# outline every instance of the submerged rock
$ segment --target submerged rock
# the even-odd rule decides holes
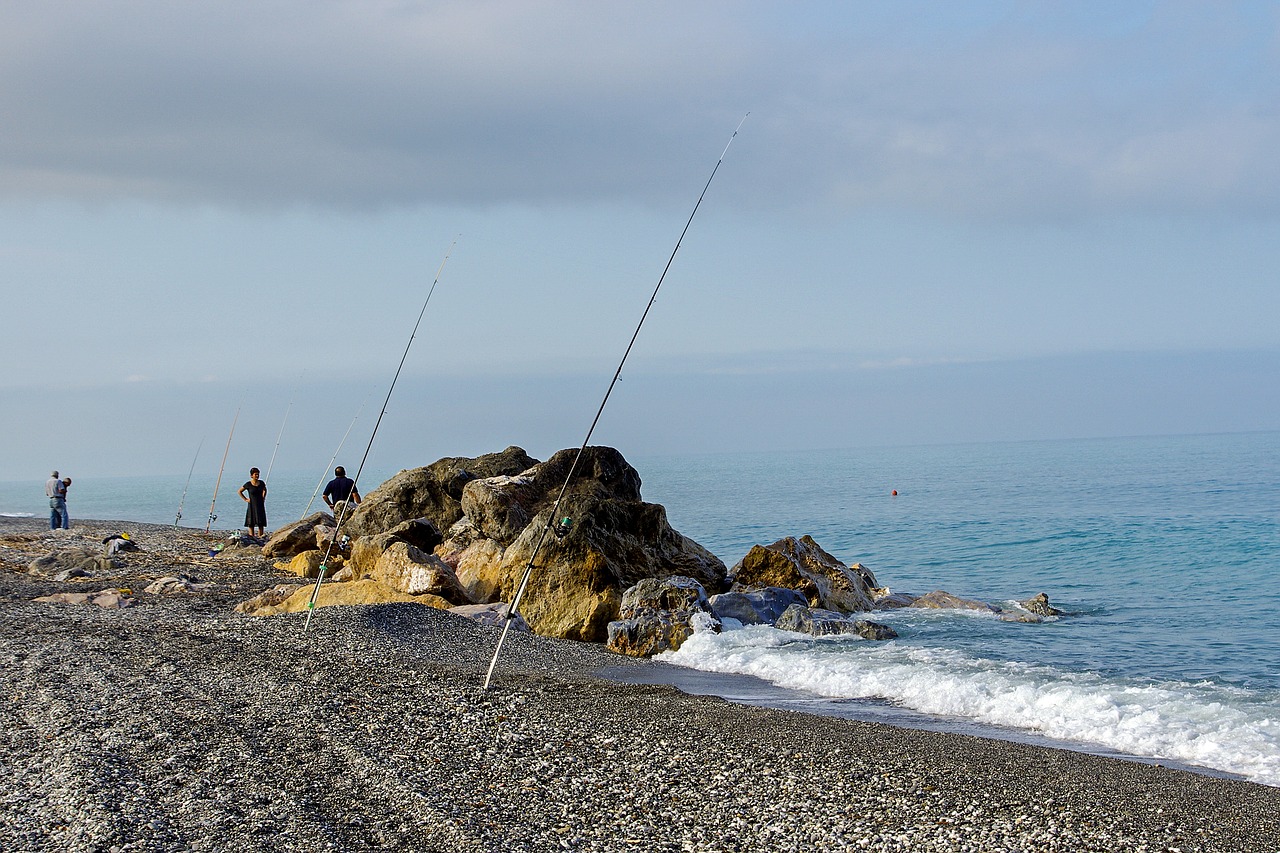
[[[1064,612],[1050,605],[1048,595],[1042,592],[1028,599],[1019,602],[1019,606],[1033,614],[1044,617],[1059,616],[1063,615]]]
[[[926,609],[956,609],[982,611],[994,613],[1001,612],[999,608],[987,603],[975,600],[961,598],[943,590],[936,590],[918,598],[907,606],[911,608]]]
[[[888,626],[866,620],[855,620],[835,611],[818,608],[810,608],[799,603],[789,606],[776,623],[776,628],[817,636],[855,634],[869,640],[883,640],[898,637],[897,633]]]

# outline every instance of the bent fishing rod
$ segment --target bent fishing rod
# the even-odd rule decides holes
[[[237,409],[233,423],[230,430],[216,482],[205,531],[207,533],[209,532],[212,524],[217,518],[215,511],[217,497],[229,449],[235,430],[242,404]]]
[[[554,531],[562,537],[568,530],[570,519],[559,520],[559,509],[572,479],[636,341],[695,216],[729,148],[749,114],[747,113],[734,131],[711,172],[685,224],[626,348],[583,441],[576,454],[527,563],[510,605],[506,609],[503,628],[496,645],[482,688],[489,689],[501,650],[527,589],[537,556],[548,534]]]
[[[186,482],[175,517],[174,525],[175,529],[178,527],[186,497],[196,462],[203,444],[204,439],[203,436],[199,443],[191,464]]]
[[[381,410],[375,423],[359,466],[353,480],[353,493],[356,488],[390,400],[425,312],[438,283],[443,270],[457,242],[455,238],[445,255],[437,271],[413,328],[389,388]],[[348,513],[348,508],[353,501],[349,500],[342,501],[343,505],[336,520],[335,529],[319,567],[317,579],[307,606],[307,615],[304,627],[304,635],[308,630],[326,572],[326,566],[338,541],[342,524]]]

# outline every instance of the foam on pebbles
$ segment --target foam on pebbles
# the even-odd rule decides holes
[[[108,574],[60,582],[24,573],[29,560],[54,544],[31,520],[5,520],[0,538],[0,849],[16,851],[550,851],[906,851],[1261,851],[1280,850],[1280,789],[1058,750],[736,705],[655,685],[620,685],[595,677],[601,667],[654,665],[613,656],[599,647],[512,633],[490,692],[479,690],[497,630],[411,603],[317,610],[307,634],[302,613],[255,619],[233,612],[234,604],[282,581],[283,574],[252,554],[209,559],[207,538],[162,527],[126,526],[144,550]],[[135,589],[136,606],[118,610],[32,601],[83,586]],[[166,576],[208,586],[175,594],[146,593],[147,585]],[[72,530],[90,540],[122,530],[120,522],[85,523]]]

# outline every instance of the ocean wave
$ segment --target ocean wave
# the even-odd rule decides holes
[[[1262,784],[1280,786],[1280,713],[1274,691],[1254,691],[1207,682],[1132,682],[1088,672],[1068,672],[1045,665],[986,659],[951,649],[914,647],[901,642],[875,643],[845,638],[814,638],[760,626],[721,633],[696,633],[677,651],[658,656],[661,660],[698,670],[753,675],[780,686],[834,698],[880,699],[924,714],[956,718],[1033,733],[1061,741],[1095,745],[1131,755],[1182,762],[1239,775]]]
[[[26,512],[0,512],[0,517],[17,518],[30,518],[35,517],[34,513]]]

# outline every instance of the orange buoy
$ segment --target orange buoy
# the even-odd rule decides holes
[[[898,491],[895,489],[893,490],[892,490],[891,494],[896,497],[898,495]]]

